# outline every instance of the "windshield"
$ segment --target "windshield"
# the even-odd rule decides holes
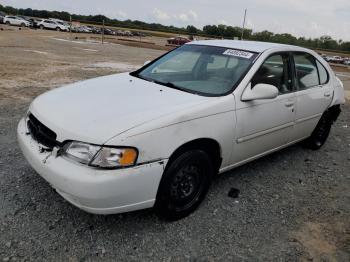
[[[132,75],[143,79],[167,86],[189,92],[205,95],[212,95],[217,96],[226,94],[232,90],[240,81],[250,67],[257,54],[255,53],[220,47],[193,45],[185,45],[167,54],[139,71],[132,73]]]

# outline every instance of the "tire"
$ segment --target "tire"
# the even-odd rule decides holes
[[[154,207],[156,214],[161,218],[171,221],[177,220],[186,217],[198,207],[204,198],[210,186],[213,173],[213,164],[207,153],[201,150],[191,150],[180,155],[172,161],[168,165],[162,178],[158,189],[155,206]]]
[[[25,24],[23,23],[22,22],[20,26],[22,27],[25,27]]]
[[[331,115],[329,111],[327,110],[322,116],[312,133],[311,136],[304,141],[304,146],[308,148],[313,150],[317,150],[321,148],[324,144],[326,141],[328,137],[334,120],[333,120]]]
[[[10,26],[11,25],[9,21],[6,21],[6,25]]]
[[[58,27],[57,26],[56,31],[60,32],[58,31],[60,31],[62,30]]]
[[[44,28],[44,26],[42,25],[40,25],[40,29],[43,30]]]

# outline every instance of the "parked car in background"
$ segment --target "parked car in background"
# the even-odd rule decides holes
[[[84,33],[92,33],[92,28],[91,28],[87,26],[82,26],[78,28],[79,32]]]
[[[41,29],[50,29],[58,31],[69,31],[69,27],[61,23],[59,23],[55,21],[49,19],[45,19],[38,23],[37,26]]]
[[[133,36],[144,37],[146,36],[143,32],[133,31],[132,34]]]
[[[116,35],[116,32],[114,30],[107,28],[104,29],[104,34],[107,35]]]
[[[7,15],[5,13],[0,11],[0,24],[3,24],[4,23],[3,19],[4,21],[4,17]]]
[[[175,37],[174,37],[167,40],[167,43],[170,45],[175,45],[180,46],[186,43],[191,42],[191,40],[185,37],[179,36]]]
[[[33,27],[36,28],[40,28],[39,25],[39,23],[43,21],[45,19],[34,18],[33,21]]]
[[[102,30],[102,29],[97,27],[93,27],[92,29],[92,33],[95,34],[101,34]]]
[[[342,57],[338,56],[332,56],[334,57],[330,57],[329,62],[332,63],[340,64],[343,63],[344,59]]]
[[[26,20],[23,19],[23,18],[15,16],[5,16],[3,20],[4,23],[8,25],[12,25],[26,27],[28,27],[32,24]]]
[[[345,60],[344,61],[345,66],[346,65],[350,65],[350,59],[349,58]]]
[[[32,27],[33,27],[34,22],[33,24],[34,19],[24,16],[18,16],[18,17],[23,19],[24,20],[29,22],[31,24],[28,26]]]
[[[135,72],[112,75],[89,80],[52,90],[36,98],[18,126],[18,141],[23,154],[34,169],[55,188],[58,193],[72,204],[88,212],[100,214],[112,214],[153,207],[158,215],[173,220],[187,216],[199,206],[209,189],[213,176],[301,141],[308,147],[315,150],[321,148],[326,141],[332,125],[340,113],[340,105],[345,102],[343,85],[326,62],[312,50],[295,46],[248,41],[212,40],[188,43],[147,64]]]
[[[53,18],[49,18],[48,20],[56,22],[63,24],[67,24],[67,25],[69,24],[65,21],[60,19]]]
[[[69,31],[70,25],[70,24],[66,22],[56,21],[56,23],[65,27],[67,29],[64,31]]]

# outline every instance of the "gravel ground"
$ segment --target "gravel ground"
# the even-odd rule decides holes
[[[48,81],[45,74],[35,79],[40,86],[22,84],[21,72],[10,72],[0,67],[0,73],[5,79],[15,81],[17,76],[8,77],[8,73],[17,74],[19,87],[11,97],[0,96],[0,261],[89,261],[102,260],[125,261],[343,261],[350,261],[350,105],[343,106],[343,112],[333,128],[325,147],[318,151],[305,150],[298,144],[221,175],[215,179],[207,198],[197,211],[187,218],[171,223],[159,220],[150,209],[118,215],[103,216],[91,215],[77,209],[61,198],[25,161],[17,145],[15,131],[19,119],[23,116],[32,97],[38,93],[60,84],[60,77],[53,83]],[[109,73],[99,69],[88,71],[78,68],[79,64],[115,61],[124,63],[129,55],[139,54],[141,49],[117,46],[116,50],[122,54],[122,58],[115,58],[112,47],[110,51],[100,50],[102,58],[88,57],[78,53],[75,57],[67,58],[68,64],[74,64],[74,74],[61,81],[67,82]],[[228,193],[233,187],[241,192],[237,198],[228,197]],[[133,64],[139,63],[143,59],[158,53],[145,53],[138,59],[134,58]],[[51,61],[51,66],[62,67],[58,62],[66,58],[56,57]],[[10,90],[0,85],[0,93],[11,94]],[[7,52],[20,52],[8,47]],[[25,61],[39,67],[26,57]],[[56,43],[47,39],[47,43]],[[32,59],[40,57],[38,53]],[[19,68],[19,63],[13,62]]]

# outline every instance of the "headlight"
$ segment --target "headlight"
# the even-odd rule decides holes
[[[96,167],[105,168],[115,168],[132,166],[136,164],[138,153],[137,149],[129,147],[108,147],[93,145],[85,143],[73,141],[74,142],[70,142],[63,147],[63,155],[71,159],[81,163]]]
[[[94,158],[90,165],[98,167],[110,168],[117,167],[125,167],[134,165],[136,162],[137,157],[137,153],[136,149],[132,148],[118,148],[102,147],[101,149]]]

